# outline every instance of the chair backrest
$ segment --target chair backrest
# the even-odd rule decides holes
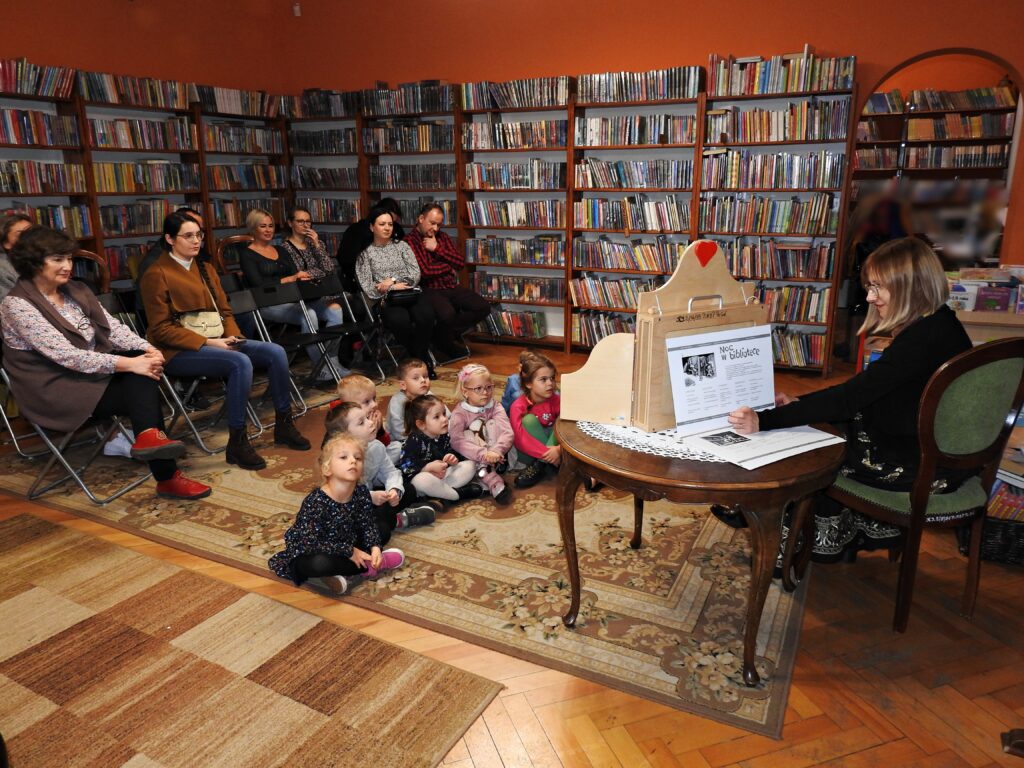
[[[235,316],[246,313],[255,311],[257,306],[251,291],[243,288],[227,293],[229,303]]]
[[[995,341],[973,348],[949,360],[934,373],[924,390],[918,416],[921,464],[914,491],[924,501],[936,468],[943,467],[980,475],[986,491],[990,490],[999,462],[1024,400],[1024,338]]]
[[[268,283],[260,286],[250,287],[256,306],[260,308],[282,304],[293,304],[303,299],[296,282],[291,283]]]
[[[236,272],[227,271],[220,274],[220,280],[222,288],[226,294],[231,294],[246,289],[246,286],[240,274]]]
[[[340,277],[336,272],[332,272],[317,281],[307,281],[303,280],[296,283],[304,300],[311,301],[327,296],[338,296],[344,292]]]
[[[241,244],[247,245],[252,242],[254,238],[250,235],[233,235],[218,241],[216,252],[214,256],[214,266],[218,273],[223,274],[227,271],[225,263],[224,255],[228,248]]]
[[[95,287],[95,291],[99,294],[105,294],[109,292],[110,284],[110,272],[109,267],[105,259],[93,252],[82,249],[76,249],[73,253],[73,258],[79,258],[88,260],[94,263],[97,269],[98,278]]]

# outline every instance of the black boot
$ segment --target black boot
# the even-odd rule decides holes
[[[483,487],[477,483],[472,482],[467,483],[467,484],[455,489],[458,495],[460,501],[470,499],[480,498],[483,494]]]
[[[226,449],[225,456],[227,463],[236,465],[243,469],[250,470],[260,470],[266,468],[266,463],[259,455],[251,445],[245,427],[238,429],[231,428],[229,434],[229,441]]]
[[[547,462],[536,460],[520,472],[516,478],[514,483],[517,488],[530,488],[545,478]]]
[[[276,414],[276,420],[274,430],[274,443],[278,445],[284,445],[292,449],[303,451],[309,450],[311,446],[310,442],[299,433],[292,421],[293,416],[290,410],[288,411],[278,411]]]

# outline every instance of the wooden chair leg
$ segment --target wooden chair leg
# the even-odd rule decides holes
[[[902,633],[906,631],[913,595],[919,551],[922,533],[920,529],[915,530],[911,528],[907,532],[900,566],[893,626],[894,631]]]
[[[975,517],[971,526],[967,571],[961,609],[961,615],[967,618],[972,617],[979,586],[981,558],[980,552],[985,518],[985,511],[983,508]]]

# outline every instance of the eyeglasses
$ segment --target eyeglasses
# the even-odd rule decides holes
[[[494,389],[494,384],[490,384],[486,385],[474,387],[466,387],[466,390],[473,393],[478,394],[491,393]]]
[[[884,290],[884,286],[876,283],[870,283],[865,286],[865,289],[868,295],[874,293],[876,297],[879,295],[881,290]]]
[[[178,237],[187,241],[192,242],[200,242],[205,238],[205,234],[201,231],[195,233],[191,233],[179,234]]]
[[[292,219],[293,223],[301,225],[310,225],[313,221],[310,219]]]
[[[82,308],[76,305],[69,305],[68,309],[73,311],[79,315],[78,319],[74,321],[76,330],[83,331],[92,326],[92,320],[87,316]]]

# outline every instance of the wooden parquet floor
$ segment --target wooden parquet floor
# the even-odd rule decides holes
[[[814,568],[782,740],[774,740],[683,713],[580,679],[472,645],[284,584],[181,552],[108,527],[11,497],[0,496],[0,519],[27,512],[270,597],[503,683],[507,687],[444,760],[445,768],[591,767],[596,768],[746,766],[753,768],[822,766],[952,768],[1024,765],[1024,760],[1001,752],[999,732],[1024,725],[1024,569],[984,563],[977,612],[970,623],[956,614],[965,565],[950,536],[926,533],[910,627],[904,636],[890,631],[897,568],[884,555],[863,557],[857,563]],[[500,373],[512,370],[518,349],[474,345],[474,358]],[[823,386],[819,377],[780,376],[779,388],[796,395]],[[580,366],[582,356],[552,355],[563,373]]]

